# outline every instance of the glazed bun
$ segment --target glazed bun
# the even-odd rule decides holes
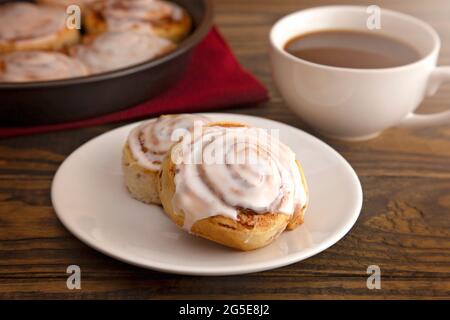
[[[190,17],[184,9],[174,3],[170,2],[155,0],[104,0],[96,2],[87,8],[85,19],[85,25],[88,33],[96,34],[108,31],[139,31],[150,32],[156,35],[178,42],[187,36],[191,29],[192,22]]]
[[[84,76],[88,74],[87,68],[79,61],[71,58],[59,52],[31,51],[19,51],[6,54],[0,55],[0,82],[18,82],[41,81],[55,80],[76,77]]]
[[[58,6],[66,8],[71,5],[77,5],[82,9],[83,9],[95,3],[101,1],[105,1],[103,0],[37,0],[37,3],[42,4],[49,5]]]
[[[38,6],[30,3],[22,2],[16,2],[0,5],[0,53],[29,50],[59,50],[78,42],[80,37],[78,29],[68,29],[66,26],[66,13],[64,9],[59,7],[42,5]]]
[[[145,203],[149,203],[160,204],[157,181],[163,159],[168,151],[175,142],[173,134],[177,129],[189,131],[193,130],[195,125],[201,126],[211,121],[207,118],[199,115],[180,114],[178,115],[165,115],[158,118],[145,122],[132,130],[124,146],[123,151],[122,165],[123,169],[125,183],[131,195],[136,199]]]
[[[118,69],[141,63],[155,58],[173,50],[175,46],[171,41],[151,34],[127,31],[121,32],[108,32],[95,36],[91,36],[85,37],[85,43],[70,48],[69,53],[71,56],[83,62],[88,68],[91,74],[95,74]]]
[[[161,202],[167,215],[180,227],[193,234],[238,250],[251,250],[263,247],[271,243],[286,229],[291,230],[302,223],[308,201],[307,186],[300,164],[296,161],[294,153],[286,146],[270,135],[265,130],[234,123],[213,123],[204,127],[200,135],[182,139],[172,147],[164,160],[158,182]]]

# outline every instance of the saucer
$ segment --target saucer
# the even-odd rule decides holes
[[[161,207],[154,205],[146,205],[130,197],[124,184],[121,166],[122,148],[131,129],[140,123],[128,125],[103,134],[82,145],[63,162],[53,180],[51,197],[56,214],[67,229],[83,242],[95,249],[118,260],[142,267],[165,272],[194,275],[229,275],[242,274],[272,269],[298,262],[319,253],[339,241],[351,228],[358,218],[362,204],[362,189],[356,173],[343,157],[322,141],[300,130],[282,123],[262,118],[242,115],[211,113],[206,115],[213,120],[241,122],[267,129],[279,129],[279,138],[295,152],[303,167],[310,193],[310,204],[306,213],[304,224],[292,231],[286,231],[269,246],[249,252],[240,252],[191,235],[180,229],[164,214]]]

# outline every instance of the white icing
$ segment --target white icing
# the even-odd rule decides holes
[[[148,34],[127,31],[125,32],[110,32],[104,33],[98,36],[89,44],[81,45],[71,48],[71,55],[82,61],[89,69],[93,73],[98,73],[121,68],[140,63],[154,58],[162,54],[171,50],[174,46],[172,42],[166,39],[156,36]]]
[[[61,6],[66,7],[73,4],[81,6],[88,5],[90,5],[98,1],[103,1],[101,0],[42,0],[39,2],[43,3],[48,4]]]
[[[237,220],[238,208],[249,209],[256,213],[276,212],[291,215],[300,207],[304,206],[307,201],[307,196],[295,158],[295,154],[285,145],[269,135],[264,129],[243,127],[237,127],[227,128],[218,126],[204,127],[202,134],[192,139],[184,139],[172,150],[172,159],[176,167],[175,181],[176,191],[172,201],[175,211],[184,213],[184,228],[190,231],[194,222],[216,215],[221,215]]]
[[[30,51],[18,51],[0,56],[0,82],[21,82],[30,81],[51,80],[74,77],[87,75],[87,69],[82,63],[63,54],[56,52]]]
[[[14,3],[9,3],[0,6],[0,42],[29,40],[47,36],[56,33],[65,28],[66,13],[62,8],[49,6],[37,6],[33,4],[22,2],[18,2]]]
[[[97,4],[97,9],[104,18],[110,31],[119,31],[130,30],[139,31],[144,30],[152,32],[152,24],[165,19],[171,19],[176,21],[181,20],[183,13],[182,9],[175,4],[163,1],[151,0],[107,0]]]
[[[159,171],[164,157],[173,144],[179,140],[182,136],[177,137],[173,137],[174,131],[178,129],[189,131],[193,130],[195,125],[203,125],[210,122],[208,118],[199,115],[183,114],[171,115],[164,116],[145,122],[132,130],[128,138],[128,143],[133,156],[142,167],[155,171]]]

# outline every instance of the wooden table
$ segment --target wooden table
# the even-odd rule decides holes
[[[376,139],[367,142],[351,143],[323,139],[341,153],[357,171],[363,185],[364,203],[360,218],[354,227],[345,238],[327,250],[309,259],[280,269],[248,275],[227,277],[198,277],[171,275],[138,268],[116,261],[91,249],[72,236],[57,220],[50,201],[50,187],[53,176],[59,165],[74,149],[91,138],[123,124],[115,124],[28,137],[0,140],[0,298],[146,298],[266,298],[287,299],[310,298],[450,298],[450,126],[418,130],[390,129]],[[366,1],[284,0],[216,0],[216,21],[242,64],[256,75],[270,90],[270,103],[225,111],[257,115],[277,120],[311,132],[301,121],[288,110],[277,92],[271,79],[267,54],[267,37],[270,26],[280,17],[294,10],[323,4],[358,3],[366,5]],[[450,4],[449,0],[381,1],[373,0],[369,3],[400,10],[423,19],[435,27],[442,38],[443,43],[440,64],[450,64]],[[450,105],[450,86],[445,86],[436,96],[425,101],[422,109],[428,112],[442,109]],[[66,267],[72,264],[80,265],[82,270],[82,290],[68,290],[66,286]],[[382,273],[382,290],[370,290],[366,288],[367,268],[371,264],[379,265]]]

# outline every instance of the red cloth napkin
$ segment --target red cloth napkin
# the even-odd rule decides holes
[[[6,127],[0,128],[0,137],[8,137],[33,134],[91,126],[139,118],[166,113],[203,111],[264,101],[268,97],[266,88],[248,72],[241,67],[230,49],[216,28],[213,28],[203,41],[195,48],[191,62],[184,77],[176,84],[168,90],[147,102],[124,110],[93,118],[73,122],[29,127]]]

